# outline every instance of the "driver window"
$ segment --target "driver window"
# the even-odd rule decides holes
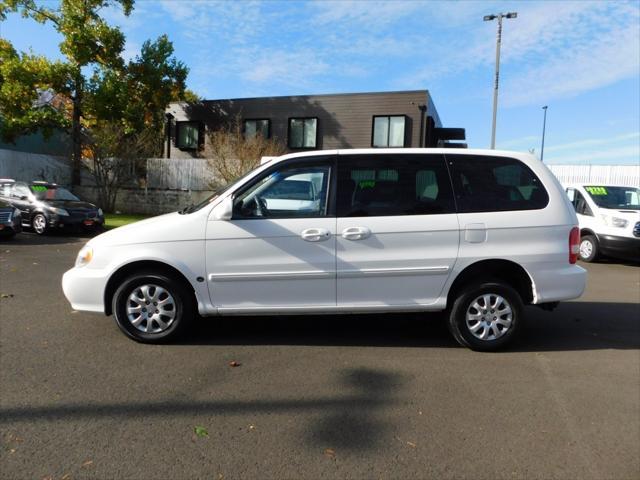
[[[326,216],[330,167],[326,165],[313,165],[311,166],[288,166],[269,173],[257,181],[247,190],[239,195],[234,201],[233,219],[272,218],[297,218]]]

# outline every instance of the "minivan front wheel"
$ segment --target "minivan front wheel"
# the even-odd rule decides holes
[[[579,249],[579,255],[581,260],[585,262],[593,262],[597,260],[599,255],[599,247],[598,242],[595,236],[591,235],[587,235],[582,237],[580,242]]]
[[[117,290],[113,298],[113,309],[115,321],[118,326],[126,335],[135,340],[144,343],[165,343],[175,339],[184,332],[194,315],[194,305],[193,296],[183,284],[161,273],[143,273],[127,278]]]
[[[478,351],[492,351],[500,349],[512,341],[519,330],[522,322],[523,306],[520,296],[513,288],[500,282],[487,282],[472,285],[461,290],[455,299],[449,314],[449,328],[455,339],[462,345]]]

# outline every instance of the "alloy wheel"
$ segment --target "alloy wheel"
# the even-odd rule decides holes
[[[127,300],[126,311],[129,322],[138,330],[145,333],[159,333],[168,329],[174,321],[176,317],[176,303],[170,292],[166,289],[157,285],[151,284],[137,286],[130,294]]]
[[[34,217],[33,222],[33,227],[37,234],[43,234],[46,228],[46,219],[43,214],[39,214]]]
[[[492,293],[488,293],[477,297],[471,302],[466,311],[466,325],[470,333],[476,338],[484,341],[491,340],[495,340],[505,335],[512,325],[513,319],[513,311],[508,301],[503,297],[497,294]]]

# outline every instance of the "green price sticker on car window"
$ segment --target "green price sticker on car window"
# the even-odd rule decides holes
[[[363,180],[359,182],[359,185],[360,189],[372,188],[375,187],[376,181],[374,180]]]
[[[46,186],[36,185],[31,187],[32,191],[42,192],[48,190]]]
[[[599,186],[590,186],[584,188],[592,195],[607,195],[607,191],[605,187]]]

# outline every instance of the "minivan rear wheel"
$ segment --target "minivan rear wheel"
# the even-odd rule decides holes
[[[150,272],[136,274],[126,279],[114,294],[113,301],[114,318],[119,328],[129,337],[139,342],[146,343],[165,343],[176,339],[184,332],[194,316],[195,310],[193,296],[183,284],[162,273],[154,273]]]
[[[519,294],[511,287],[498,281],[473,284],[460,290],[454,301],[449,313],[448,324],[450,330],[455,339],[462,345],[478,351],[493,351],[501,349],[513,340],[520,329],[523,322],[523,305]]]

